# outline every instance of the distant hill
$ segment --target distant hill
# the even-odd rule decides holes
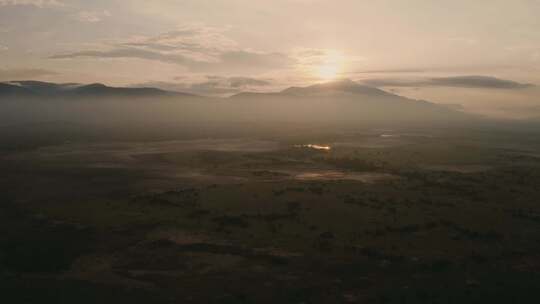
[[[18,97],[38,101],[38,104],[22,103],[3,103],[4,120],[17,122],[24,120],[33,122],[54,119],[67,121],[100,120],[115,121],[119,118],[144,121],[150,119],[173,122],[185,120],[200,122],[210,121],[237,122],[286,122],[295,123],[318,122],[334,124],[385,123],[434,122],[441,123],[471,120],[477,117],[449,107],[421,100],[416,100],[393,94],[377,88],[361,84],[348,80],[341,80],[303,87],[291,87],[279,92],[271,93],[242,93],[224,99],[210,98],[183,93],[167,91],[151,87],[129,88],[110,87],[103,84],[84,84],[69,83],[59,84],[34,81],[16,81],[0,83],[0,98],[16,101]],[[70,101],[80,99],[94,100],[117,100],[120,102],[107,102],[93,103],[92,107],[79,108]],[[145,98],[155,101],[151,103],[130,103],[133,98]],[[57,102],[41,103],[42,98]],[[173,97],[172,99],[160,97]]]
[[[377,88],[360,84],[350,80],[347,79],[329,82],[303,87],[290,87],[279,92],[271,93],[263,93],[243,92],[230,97],[234,99],[236,98],[267,97],[326,97],[324,96],[333,97],[358,95],[375,96],[383,96],[387,97],[393,95],[387,92]]]
[[[143,87],[139,88],[111,87],[99,83],[89,84],[88,85],[72,83],[59,84],[46,82],[34,81],[12,81],[0,83],[0,97],[4,96],[17,97],[108,97],[150,97],[154,96],[158,97],[165,96],[196,96],[191,94],[177,92],[167,91],[155,88],[149,88]]]
[[[376,96],[389,96],[391,94],[377,88],[360,84],[350,80],[346,79],[342,80],[313,85],[305,87],[291,87],[282,91],[281,94],[300,96],[331,96],[347,94],[358,94]]]
[[[332,82],[317,84],[305,87],[291,87],[276,93],[242,93],[229,97],[233,102],[238,104],[238,108],[253,108],[252,114],[256,114],[255,108],[266,116],[281,116],[285,119],[297,117],[315,120],[366,121],[441,121],[470,119],[472,116],[461,111],[426,101],[411,99],[390,93],[377,88],[360,84],[350,80],[341,80]]]
[[[6,83],[0,83],[0,96],[11,95],[25,95],[32,94],[32,91],[20,86],[10,84]]]

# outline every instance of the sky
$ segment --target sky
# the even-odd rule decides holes
[[[0,81],[31,79],[58,82],[92,83],[97,82],[118,86],[152,86],[213,96],[224,96],[243,91],[273,91],[292,86],[305,85],[345,78],[380,87],[404,96],[440,103],[453,104],[466,110],[494,116],[522,118],[540,115],[540,31],[540,0],[454,0],[450,1],[410,0],[160,0],[0,0]]]

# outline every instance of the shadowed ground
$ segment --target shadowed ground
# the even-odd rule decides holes
[[[507,303],[534,303],[538,299],[534,289],[540,286],[540,209],[538,205],[540,176],[539,144],[532,139],[515,137],[515,143],[504,140],[504,146],[496,137],[452,136],[441,134],[402,134],[394,136],[374,132],[367,134],[338,134],[333,137],[271,140],[235,139],[134,143],[69,144],[3,154],[0,162],[2,191],[0,221],[0,272],[2,295],[14,303],[57,303],[61,302],[106,303]],[[312,149],[309,144],[330,146],[330,150]]]

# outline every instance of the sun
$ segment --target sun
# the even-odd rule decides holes
[[[339,71],[339,67],[335,64],[331,63],[327,63],[327,64],[322,65],[318,68],[317,73],[318,77],[324,80],[332,80],[336,78],[337,78]]]
[[[344,59],[342,54],[338,52],[330,52],[326,54],[326,55],[320,63],[315,69],[314,74],[321,79],[325,81],[329,81],[338,78],[343,66]]]

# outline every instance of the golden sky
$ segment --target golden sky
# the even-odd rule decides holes
[[[30,79],[63,82],[100,82],[112,85],[129,85],[144,84],[211,95],[227,95],[243,90],[270,91],[293,85],[304,85],[341,78],[369,83],[400,94],[442,103],[460,104],[473,111],[518,116],[540,108],[539,91],[533,84],[540,84],[540,0],[477,0],[473,1],[395,0],[364,1],[360,0],[27,0],[0,0],[0,81]]]

